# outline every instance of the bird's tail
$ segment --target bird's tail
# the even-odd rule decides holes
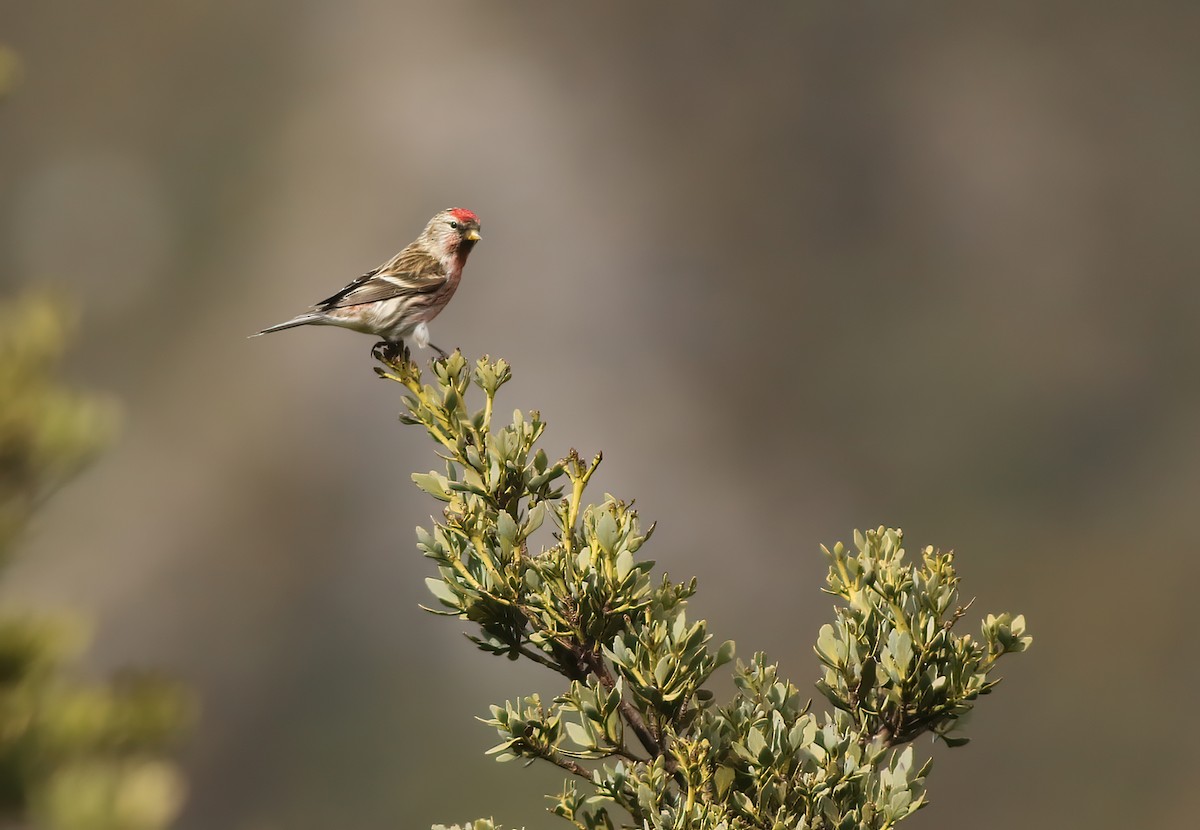
[[[250,335],[249,337],[255,337],[295,327],[312,324],[321,324],[325,322],[324,316],[319,313],[311,312],[300,315],[282,323],[268,327],[255,334]]]

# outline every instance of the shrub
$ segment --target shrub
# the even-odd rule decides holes
[[[715,644],[704,620],[688,619],[687,605],[698,586],[653,577],[654,562],[639,557],[652,534],[629,503],[607,495],[596,505],[583,498],[602,456],[587,461],[575,451],[553,463],[536,445],[546,426],[537,412],[514,412],[510,421],[495,423],[496,392],[512,377],[507,362],[483,358],[471,367],[459,352],[433,362],[430,384],[406,353],[377,352],[380,376],[406,387],[404,422],[426,428],[445,463],[444,468],[412,476],[419,488],[445,505],[439,523],[418,530],[418,547],[438,568],[428,585],[443,614],[472,622],[471,640],[484,652],[537,663],[564,677],[563,692],[550,701],[535,694],[492,706],[487,722],[501,738],[489,752],[499,759],[552,763],[571,774],[550,810],[582,830],[622,828],[887,828],[925,806],[925,782],[931,763],[917,761],[911,742],[926,733],[956,747],[968,740],[956,731],[961,719],[999,681],[992,675],[1001,656],[1026,650],[1030,642],[1022,616],[987,615],[977,637],[956,631],[970,604],[961,604],[953,554],[926,547],[915,562],[907,560],[900,530],[882,528],[854,534],[853,544],[821,548],[829,566],[826,591],[836,599],[834,619],[820,629],[815,649],[824,671],[816,686],[832,708],[822,713],[761,652],[734,666],[735,697],[720,705],[705,685],[714,671],[734,661],[734,643]],[[548,518],[554,543],[534,549],[530,541]],[[493,830],[490,819],[465,824],[464,830]],[[467,406],[475,385],[482,392],[482,406]]]

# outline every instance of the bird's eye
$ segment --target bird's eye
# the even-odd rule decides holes
[[[447,224],[453,229],[458,229],[460,224],[456,221],[452,220]]]

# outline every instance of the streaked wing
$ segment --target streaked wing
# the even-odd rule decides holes
[[[441,263],[423,251],[409,247],[384,265],[354,280],[337,293],[315,305],[314,310],[323,311],[436,291],[446,283],[446,275]]]

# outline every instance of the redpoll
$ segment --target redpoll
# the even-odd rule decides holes
[[[469,253],[480,239],[478,217],[471,211],[461,207],[442,211],[435,215],[418,238],[381,266],[354,280],[337,293],[313,306],[311,310],[282,323],[264,329],[255,336],[303,325],[332,325],[378,336],[389,344],[398,345],[408,338],[421,348],[430,345],[428,323],[442,311],[456,292]],[[435,345],[434,349],[444,356],[444,352]]]

